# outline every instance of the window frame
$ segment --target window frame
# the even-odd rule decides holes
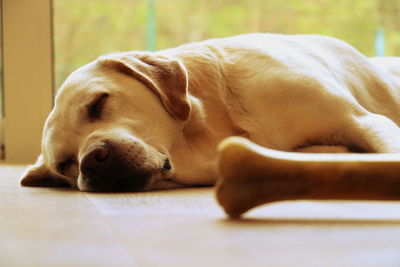
[[[40,148],[43,125],[53,105],[53,71],[53,45],[52,0],[2,0],[1,5],[2,9],[3,63],[3,96],[4,117],[3,126],[4,162],[9,163],[33,163],[40,153]]]

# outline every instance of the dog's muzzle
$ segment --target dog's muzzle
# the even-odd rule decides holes
[[[149,182],[152,174],[151,171],[141,166],[143,159],[132,157],[123,152],[118,150],[116,146],[109,142],[98,142],[89,148],[81,160],[80,164],[81,180],[79,188],[83,191],[97,191],[101,192],[108,191],[135,191],[143,189]]]

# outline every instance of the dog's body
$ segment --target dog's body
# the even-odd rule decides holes
[[[391,58],[368,59],[346,43],[332,38],[313,35],[248,34],[224,39],[213,39],[156,52],[129,52],[106,55],[74,72],[66,81],[58,93],[55,106],[46,123],[43,138],[42,154],[37,163],[23,176],[22,185],[52,185],[64,181],[85,191],[140,190],[188,185],[202,185],[213,184],[216,178],[216,148],[220,141],[229,136],[243,136],[263,146],[279,150],[303,152],[400,152],[400,62]]]

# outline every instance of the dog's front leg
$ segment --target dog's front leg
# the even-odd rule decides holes
[[[363,151],[369,153],[396,153],[400,152],[400,128],[391,120],[388,117],[381,115],[369,113],[369,114],[359,117],[355,117],[353,121],[346,127],[343,133],[344,138],[344,142],[359,148]]]

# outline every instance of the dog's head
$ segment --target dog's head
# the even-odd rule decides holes
[[[54,107],[45,124],[42,142],[42,153],[35,164],[24,175],[20,184],[30,186],[54,186],[68,184],[84,191],[100,191],[141,190],[154,187],[173,176],[174,165],[169,152],[173,147],[179,144],[185,122],[190,118],[191,107],[188,95],[188,81],[186,69],[178,59],[159,55],[155,53],[134,52],[106,55],[72,73],[67,79],[57,94]]]

